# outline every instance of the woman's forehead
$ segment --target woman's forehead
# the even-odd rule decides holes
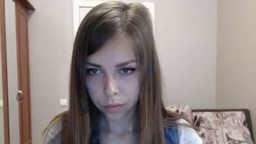
[[[115,36],[109,40],[97,51],[91,55],[88,56],[88,62],[91,63],[98,63],[111,62],[115,62],[115,63],[119,62],[123,62],[133,60],[135,60],[134,47],[134,46],[133,42],[131,38],[127,36]]]

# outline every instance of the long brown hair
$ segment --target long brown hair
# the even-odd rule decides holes
[[[61,140],[62,144],[89,144],[92,133],[93,130],[97,128],[100,112],[94,105],[89,98],[89,94],[86,88],[86,65],[88,56],[94,53],[104,45],[104,43],[114,36],[124,34],[131,37],[134,43],[134,49],[135,55],[140,67],[140,87],[139,100],[137,106],[138,125],[139,129],[138,133],[139,139],[139,143],[144,144],[160,144],[164,143],[164,133],[163,135],[164,119],[167,117],[172,117],[172,114],[166,112],[162,103],[161,76],[158,58],[156,51],[151,20],[147,8],[141,4],[137,3],[128,4],[121,2],[107,2],[97,6],[90,11],[83,20],[80,25],[76,36],[74,46],[71,67],[70,92],[70,97],[69,110],[58,117],[62,121]]]

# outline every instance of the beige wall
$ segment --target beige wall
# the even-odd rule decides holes
[[[165,96],[164,100],[166,104],[188,104],[195,108],[211,108],[215,107],[216,77],[215,73],[216,69],[216,46],[217,12],[217,0],[173,0],[169,1],[163,0],[161,1],[155,1],[156,9],[156,42],[163,73],[163,77],[165,85],[164,88]]]
[[[42,143],[42,132],[53,117],[57,114],[67,109],[67,108],[59,106],[59,99],[68,97],[69,68],[71,61],[71,56],[73,39],[72,16],[72,0],[31,0],[32,5],[35,7],[36,11],[34,12],[29,20],[29,34],[30,58],[31,92],[31,105],[32,127],[32,144],[38,144]]]
[[[220,0],[218,3],[218,43],[217,56],[217,95],[216,99],[217,107],[226,108],[249,108],[251,112],[252,116],[252,120],[254,129],[254,133],[256,133],[256,76],[256,0]]]
[[[216,63],[216,42],[217,20],[217,0],[152,0],[155,4],[155,19],[156,41],[157,47],[164,76],[165,88],[165,97],[164,99],[166,104],[180,104],[184,103],[189,104],[195,108],[208,108],[215,107]],[[53,117],[53,116],[68,108],[59,106],[59,99],[68,97],[69,68],[70,64],[73,39],[72,16],[72,0],[30,0],[36,10],[29,19],[30,58],[31,78],[31,99],[32,121],[32,137],[33,143],[39,144],[42,140],[41,135],[42,131]]]

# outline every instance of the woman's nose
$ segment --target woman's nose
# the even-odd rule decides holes
[[[118,94],[119,92],[117,82],[113,76],[107,76],[106,78],[105,87],[104,89],[107,96],[114,96]]]

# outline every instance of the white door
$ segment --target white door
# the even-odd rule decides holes
[[[73,5],[73,23],[74,21],[73,25],[74,31],[73,30],[74,37],[75,37],[77,30],[79,26],[79,25],[83,19],[86,14],[94,7],[99,4],[104,2],[106,1],[90,1],[78,0],[74,0]],[[154,3],[150,2],[142,2],[149,10],[151,17],[153,25],[153,29],[154,27]]]

